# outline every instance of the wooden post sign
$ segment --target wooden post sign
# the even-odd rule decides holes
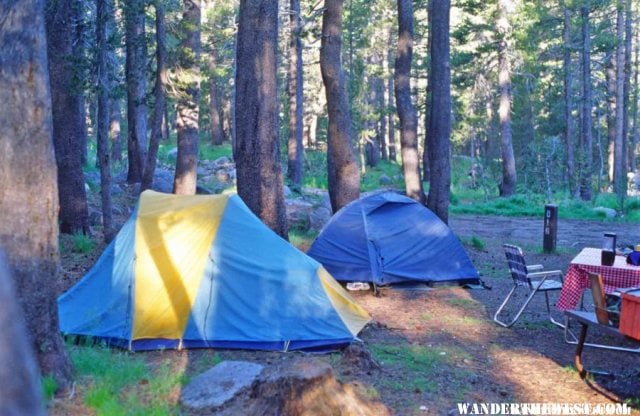
[[[556,251],[557,232],[558,209],[557,205],[549,204],[545,205],[544,218],[543,251],[546,253],[551,253]]]

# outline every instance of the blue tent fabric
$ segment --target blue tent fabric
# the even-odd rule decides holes
[[[480,284],[479,275],[457,237],[433,212],[410,198],[391,191],[384,191],[364,197],[349,204],[336,213],[323,229],[308,251],[309,255],[321,263],[337,280],[345,282],[372,282],[378,285],[406,282],[426,282],[432,284],[450,283],[467,284]]]
[[[350,344],[370,318],[328,274],[317,261],[309,257],[270,230],[249,209],[237,195],[205,196],[201,198],[227,198],[215,236],[209,247],[209,253],[188,314],[184,330],[179,339],[163,337],[135,337],[134,316],[139,309],[134,306],[137,276],[136,261],[136,223],[140,207],[137,208],[91,270],[74,286],[58,299],[59,322],[62,334],[93,337],[110,345],[134,350],[148,350],[170,348],[235,348],[265,350],[332,350]],[[195,221],[185,216],[184,221]]]

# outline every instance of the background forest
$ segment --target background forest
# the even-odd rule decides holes
[[[59,164],[62,232],[87,231],[86,213],[81,204],[64,202],[83,197],[79,171],[93,165],[92,140],[98,136],[98,166],[125,164],[129,183],[142,182],[142,189],[150,188],[159,148],[161,155],[177,143],[175,192],[194,192],[197,148],[229,142],[238,166],[238,191],[245,200],[255,199],[260,187],[244,169],[276,148],[281,157],[269,172],[283,171],[287,185],[296,192],[301,186],[330,187],[333,211],[356,197],[340,183],[372,170],[385,172],[384,185],[406,186],[407,194],[424,202],[446,221],[450,202],[460,212],[459,202],[491,200],[498,196],[539,195],[539,208],[544,201],[574,206],[573,198],[633,214],[636,203],[624,205],[627,195],[636,193],[633,178],[637,163],[638,39],[632,1],[515,2],[510,0],[438,2],[430,14],[428,1],[281,1],[270,24],[252,11],[251,2],[157,0],[52,1],[48,10],[49,43],[56,149],[69,163]],[[262,76],[274,65],[268,106],[277,118],[260,120],[270,127],[253,132],[248,92],[264,84],[238,63],[268,43],[276,55],[262,69]],[[348,156],[340,162],[358,165],[347,171],[326,166],[332,111],[327,99],[336,101],[334,114],[348,114],[337,131],[334,150]],[[340,20],[341,49],[323,57],[323,13],[334,8]],[[342,73],[346,98],[323,93],[322,64],[332,59]],[[283,217],[247,202],[265,222],[285,236],[283,225],[267,217]],[[421,188],[428,190],[437,182],[440,197],[425,201]],[[106,235],[112,235],[109,202],[104,195]],[[450,172],[453,163],[454,183],[449,194],[450,176],[441,177],[442,170]],[[430,15],[450,16],[450,24],[440,17],[430,26]],[[617,198],[597,198],[600,192],[615,192]],[[277,177],[268,193],[279,194]],[[242,37],[242,9],[248,23]],[[106,166],[102,186],[109,190]],[[272,143],[269,150],[254,143]]]

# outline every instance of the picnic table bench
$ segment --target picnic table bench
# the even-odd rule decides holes
[[[576,310],[568,310],[564,312],[568,318],[574,319],[581,324],[581,329],[575,353],[575,364],[576,368],[579,373],[581,378],[585,378],[587,373],[584,367],[582,356],[583,349],[585,344],[586,337],[589,326],[595,327],[607,334],[625,339],[640,344],[640,341],[634,339],[626,336],[619,331],[618,328],[612,326],[601,324],[597,321],[596,313]]]

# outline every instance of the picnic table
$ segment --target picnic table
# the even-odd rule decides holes
[[[616,254],[613,266],[606,266],[601,264],[601,250],[596,248],[584,248],[571,262],[565,275],[563,286],[556,304],[556,308],[563,311],[575,309],[581,298],[584,290],[590,288],[589,276],[589,272],[599,274],[602,276],[605,293],[609,294],[621,288],[640,286],[640,266],[631,265],[626,263],[626,257]]]

